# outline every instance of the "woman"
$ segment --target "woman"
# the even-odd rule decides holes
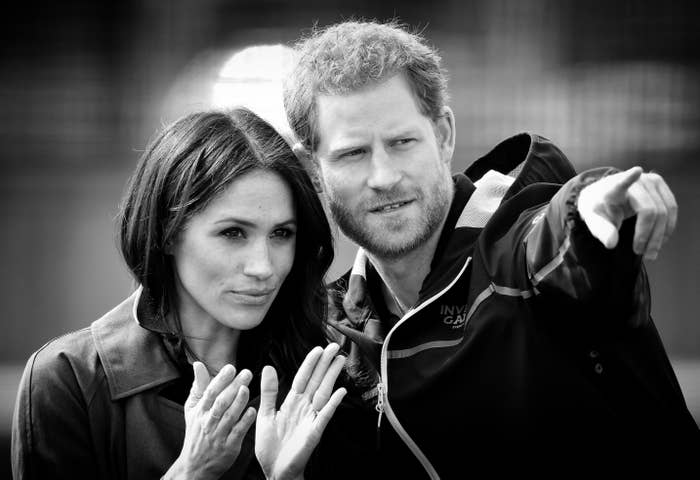
[[[331,391],[344,361],[335,344],[327,345],[322,323],[326,304],[323,277],[333,257],[330,228],[310,180],[284,140],[273,128],[247,109],[237,109],[228,113],[194,113],[165,128],[145,151],[127,189],[119,217],[121,249],[127,265],[140,287],[132,296],[89,327],[52,340],[30,357],[22,379],[13,420],[12,459],[15,478],[198,478],[254,478],[263,474],[276,478],[300,478],[313,449],[345,390]],[[252,426],[260,383],[262,391],[254,452]],[[277,374],[281,392],[291,391],[277,413]]]

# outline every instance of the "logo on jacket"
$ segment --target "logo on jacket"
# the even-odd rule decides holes
[[[440,306],[440,313],[443,318],[442,320],[444,324],[449,325],[454,329],[463,327],[467,318],[467,305],[443,305]]]

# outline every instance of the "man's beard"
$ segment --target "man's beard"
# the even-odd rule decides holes
[[[391,224],[384,228],[374,226],[370,228],[359,221],[357,217],[331,194],[327,196],[329,210],[338,226],[348,238],[376,257],[393,260],[398,259],[426,243],[436,232],[447,214],[451,203],[453,190],[451,183],[444,182],[434,185],[428,197],[424,195],[417,200],[423,200],[424,214],[412,220],[417,220],[412,228],[407,231],[401,231],[402,222],[397,223],[393,229]],[[364,212],[368,210],[360,208]]]

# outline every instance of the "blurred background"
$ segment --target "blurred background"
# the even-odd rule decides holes
[[[648,264],[653,295],[652,312],[692,413],[700,423],[700,319],[698,313],[700,257],[700,189],[700,9],[694,1],[455,0],[383,2],[359,0],[124,0],[120,1],[76,0],[60,2],[19,2],[3,12],[0,31],[0,215],[0,327],[6,342],[0,354],[0,477],[9,477],[9,440],[12,409],[21,372],[27,357],[52,337],[88,325],[129,294],[133,286],[116,248],[113,222],[126,180],[156,129],[188,112],[240,101],[258,103],[274,123],[279,107],[274,93],[289,58],[278,45],[289,45],[315,23],[321,26],[352,17],[387,19],[396,17],[421,30],[441,52],[450,74],[451,104],[456,114],[458,141],[454,170],[461,170],[506,137],[525,130],[540,133],[560,146],[579,170],[599,165],[626,167],[638,164],[661,173],[674,191],[681,209],[678,230],[656,262]],[[338,234],[337,257],[330,274],[336,276],[348,266],[355,249]]]

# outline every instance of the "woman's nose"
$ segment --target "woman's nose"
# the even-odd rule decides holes
[[[262,240],[254,243],[249,251],[245,260],[244,271],[245,274],[251,276],[261,279],[266,279],[273,275],[273,269],[269,246],[266,240]]]

